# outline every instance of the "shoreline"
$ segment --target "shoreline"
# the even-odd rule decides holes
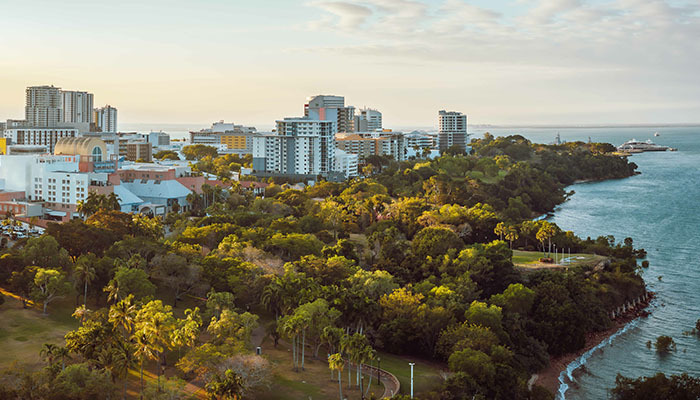
[[[646,301],[641,303],[624,314],[613,320],[612,326],[607,330],[586,334],[586,343],[584,347],[576,352],[567,354],[557,357],[550,357],[549,366],[536,374],[537,378],[534,379],[532,383],[537,384],[544,387],[556,396],[559,391],[560,383],[559,378],[562,372],[566,371],[569,365],[587,352],[596,347],[622,329],[628,324],[638,318],[645,318],[650,314],[646,310],[655,296],[655,292],[648,292],[650,298]]]

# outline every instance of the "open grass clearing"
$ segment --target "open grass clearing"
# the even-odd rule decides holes
[[[253,398],[260,400],[285,400],[310,399],[314,400],[329,399],[339,399],[339,393],[337,375],[331,381],[331,372],[325,359],[327,354],[321,351],[318,359],[314,359],[307,348],[305,360],[305,370],[297,372],[292,371],[292,357],[289,345],[281,341],[276,349],[271,339],[265,338],[262,345],[262,355],[267,358],[271,365],[272,381],[270,390],[259,390]],[[352,388],[348,389],[348,374],[347,367],[342,373],[343,397],[350,399],[360,399],[360,392],[355,385],[355,370],[352,371]],[[374,376],[372,382],[370,393],[374,392],[378,398],[384,391],[383,385],[378,385]],[[365,389],[368,382],[369,376],[365,375],[364,381]]]
[[[437,388],[443,380],[440,371],[447,370],[447,366],[434,362],[407,356],[399,356],[382,352],[378,352],[381,359],[381,369],[390,372],[398,378],[401,384],[401,393],[406,394],[410,394],[410,362],[415,363],[414,370],[414,395],[429,391]]]
[[[51,304],[48,308],[49,315],[45,317],[39,307],[23,308],[20,300],[3,290],[6,301],[0,308],[0,352],[3,356],[0,360],[0,369],[10,367],[15,361],[30,367],[38,367],[43,365],[40,355],[41,348],[46,342],[62,346],[65,344],[64,336],[68,331],[77,328],[78,322],[70,316],[74,310],[74,298],[66,298]]]
[[[558,263],[542,263],[538,260],[544,256],[544,253],[540,252],[513,250],[513,254],[512,261],[514,265],[529,269],[562,268],[582,266],[593,266],[606,259],[606,257],[592,254],[575,253],[570,256],[568,254],[557,256]],[[554,253],[552,253],[552,258],[554,258]]]

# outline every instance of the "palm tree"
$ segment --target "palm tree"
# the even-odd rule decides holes
[[[122,377],[123,381],[123,399],[126,400],[126,394],[128,371],[136,366],[137,362],[133,347],[128,341],[122,340],[118,340],[115,344],[112,349],[114,353],[113,358],[114,364],[113,368],[117,376]]]
[[[507,234],[507,229],[504,223],[503,222],[499,222],[494,229],[494,233],[498,235],[500,240],[503,240],[503,236]]]
[[[344,367],[345,361],[340,353],[336,353],[329,356],[328,360],[331,371],[338,371],[338,376],[339,392],[340,400],[343,400],[342,389],[342,371]]]
[[[111,306],[108,314],[109,322],[112,323],[115,328],[122,327],[126,335],[130,334],[133,328],[135,315],[136,315],[136,306],[132,304],[133,299],[133,295],[129,295],[124,299],[120,301],[116,304]]]
[[[45,343],[40,351],[40,356],[44,359],[48,361],[49,365],[52,365],[55,356],[58,348],[58,346],[50,343]]]
[[[511,251],[513,248],[513,241],[517,240],[519,236],[518,233],[517,228],[514,226],[508,226],[507,231],[505,235],[505,239],[509,241]]]
[[[87,254],[79,257],[75,266],[75,274],[78,279],[84,282],[84,305],[86,305],[86,300],[87,294],[88,284],[94,280],[96,276],[96,270],[94,264],[96,260],[96,256],[92,253]]]
[[[134,353],[135,357],[138,358],[140,365],[140,375],[141,397],[143,399],[143,364],[146,359],[158,359],[158,347],[151,332],[147,330],[140,330],[135,333],[132,339],[135,343],[136,349]]]
[[[105,208],[109,210],[113,210],[117,211],[121,210],[120,200],[119,196],[112,192],[105,198]]]
[[[91,312],[85,305],[79,305],[75,310],[71,316],[79,320],[81,324],[81,326],[85,319]]]
[[[60,358],[61,359],[61,363],[62,371],[65,370],[65,359],[70,356],[70,352],[67,347],[65,347],[57,346],[55,350],[54,351],[54,357]]]
[[[551,254],[551,240],[556,233],[556,226],[548,221],[543,221],[541,226],[536,235],[536,238],[542,243],[543,247],[543,253],[544,251],[544,241],[547,240],[548,242],[548,253]]]
[[[224,373],[223,376],[219,374],[214,375],[210,382],[206,384],[206,389],[212,399],[226,399],[237,400],[242,393],[243,385],[243,379],[231,369],[227,369]]]

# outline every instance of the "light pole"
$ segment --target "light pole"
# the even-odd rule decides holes
[[[409,364],[411,368],[411,381],[410,394],[410,398],[413,398],[414,388],[414,367],[415,363],[409,363]]]
[[[381,385],[380,379],[381,365],[381,357],[377,357],[378,362],[377,373],[377,384],[380,385]]]

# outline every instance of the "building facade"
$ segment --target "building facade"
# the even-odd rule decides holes
[[[102,132],[118,132],[117,115],[117,109],[108,105],[104,107],[94,109],[94,115],[93,120],[96,127]]]
[[[61,91],[62,107],[62,120],[66,123],[77,123],[92,124],[94,120],[93,106],[94,98],[93,94],[81,91]]]
[[[358,166],[359,162],[358,155],[346,152],[342,150],[338,149],[336,152],[335,163],[335,171],[345,174],[345,178],[352,178],[358,176]]]
[[[465,152],[468,143],[467,122],[467,116],[460,112],[440,110],[438,117],[438,147],[440,152],[443,152],[449,148],[455,146]]]
[[[406,159],[407,155],[407,140],[403,135],[390,132],[378,132],[371,134],[338,134],[336,138],[337,148],[351,154],[355,154],[362,160],[372,155],[377,155],[388,156],[397,161],[402,161]]]
[[[382,113],[377,110],[366,108],[365,109],[361,109],[359,114],[355,118],[355,132],[368,132],[381,131],[383,126],[382,121]]]
[[[334,121],[336,124],[336,132],[355,132],[355,108],[351,106],[345,106],[345,100],[343,96],[323,95],[307,98],[307,102],[304,107],[304,116],[308,118],[327,121]]]
[[[61,89],[53,86],[31,86],[26,88],[25,118],[29,127],[44,127],[48,128],[58,126],[63,120]]]
[[[33,127],[31,128],[25,127],[23,128],[10,128],[5,130],[5,138],[9,139],[13,145],[33,145],[46,146],[51,154],[53,152],[55,144],[62,138],[73,137],[79,136],[79,130],[74,128],[43,128]]]
[[[148,142],[126,142],[126,159],[130,161],[148,162],[152,162],[152,143]]]

